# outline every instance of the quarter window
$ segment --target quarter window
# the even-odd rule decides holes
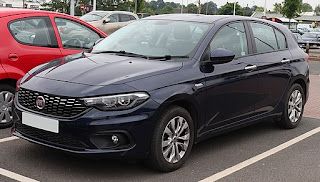
[[[136,18],[134,16],[130,15],[129,14],[130,20],[136,20]]]
[[[252,29],[257,50],[257,53],[263,53],[278,50],[278,47],[276,37],[273,28],[267,25],[263,25],[265,24],[251,22],[250,24]]]
[[[247,40],[244,25],[242,22],[236,22],[238,23],[233,23],[225,26],[221,29],[219,31],[215,36],[214,38],[210,44],[210,48],[211,52],[217,48],[223,48],[232,51],[235,55],[237,57],[244,56],[248,54]]]
[[[287,48],[286,40],[284,35],[279,31],[275,29],[275,31],[276,35],[279,48],[279,49],[283,49]]]
[[[97,33],[85,26],[73,21],[62,18],[55,18],[55,22],[58,30],[59,30],[59,34],[62,42],[63,47],[68,49],[90,49],[93,45],[100,37]]]
[[[19,43],[33,46],[50,47],[56,47],[57,45],[54,46],[53,43],[56,44],[56,40],[53,41],[52,38],[49,32],[49,26],[52,32],[52,27],[48,18],[40,17],[36,17],[34,18],[26,18],[13,21],[9,23],[9,29],[12,35]]]

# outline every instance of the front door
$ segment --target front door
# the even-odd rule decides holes
[[[206,130],[210,130],[237,122],[254,115],[255,105],[257,98],[258,74],[256,58],[248,53],[248,36],[243,22],[235,22],[227,25],[220,29],[218,33],[214,37],[210,45],[210,52],[214,51],[217,48],[223,48],[232,51],[235,55],[235,59],[228,63],[214,65],[213,72],[205,74],[206,80],[207,100],[206,109],[207,117]]]

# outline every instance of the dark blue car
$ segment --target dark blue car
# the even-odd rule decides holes
[[[291,32],[284,26],[268,21],[237,16],[176,15],[151,16],[130,24],[112,34],[97,44],[91,51],[55,60],[34,68],[21,80],[15,98],[14,135],[32,142],[53,148],[74,153],[93,154],[102,154],[112,157],[125,157],[143,159],[154,168],[164,171],[171,171],[180,168],[188,157],[194,144],[214,135],[264,119],[275,120],[278,125],[284,128],[295,128],[301,120],[308,96],[309,78],[309,70],[306,55],[298,46]]]

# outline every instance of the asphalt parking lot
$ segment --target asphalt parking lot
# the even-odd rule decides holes
[[[222,181],[288,181],[292,182],[309,181],[320,181],[320,176],[319,172],[320,166],[320,118],[315,115],[311,112],[307,112],[309,116],[303,118],[301,123],[298,128],[291,130],[286,130],[280,129],[270,121],[264,122],[221,135],[210,139],[200,143],[195,146],[189,159],[181,169],[170,173],[161,173],[150,169],[139,162],[124,160],[102,159],[97,160],[84,158],[77,156],[72,156],[65,153],[36,145],[20,139],[8,138],[11,137],[9,129],[0,130],[0,181],[3,182],[20,180],[21,181],[99,181],[211,181],[218,179]],[[310,62],[311,74],[313,74],[312,81],[320,78],[316,77],[320,75],[320,62]],[[309,100],[314,101],[312,93]]]

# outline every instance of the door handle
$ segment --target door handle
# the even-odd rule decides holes
[[[281,62],[281,63],[286,64],[286,63],[290,63],[290,60],[288,59],[283,59]]]
[[[251,66],[246,66],[244,69],[247,71],[249,71],[257,69],[257,66],[255,65],[249,65]]]
[[[11,53],[8,55],[8,58],[12,61],[17,61],[19,57],[18,56],[17,54]]]

